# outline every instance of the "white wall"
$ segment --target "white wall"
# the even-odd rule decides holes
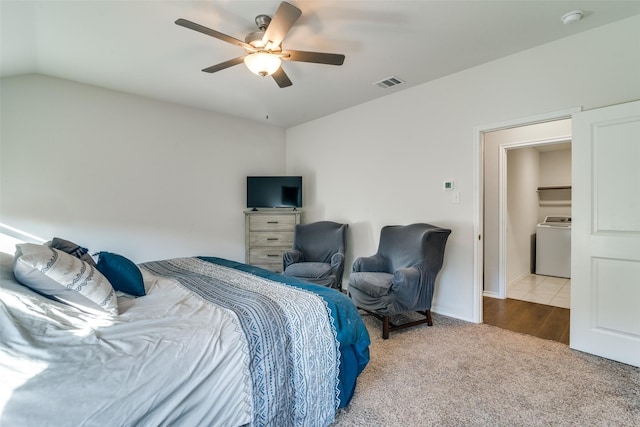
[[[474,249],[476,244],[474,195],[476,191],[476,165],[474,161],[474,128],[482,125],[529,117],[579,106],[587,109],[639,99],[640,51],[636,46],[640,35],[640,15],[517,54],[361,105],[287,130],[287,171],[306,176],[305,221],[320,219],[342,220],[350,223],[347,265],[358,255],[368,255],[375,252],[380,228],[386,224],[402,224],[420,221],[432,223],[452,229],[442,270],[434,299],[433,311],[468,320],[474,320]],[[458,204],[451,203],[451,193],[441,191],[444,179],[455,179],[461,196]]]
[[[244,221],[246,174],[283,174],[285,167],[285,132],[281,129],[200,110],[157,101],[45,76],[32,75],[3,79],[1,89],[2,104],[0,222],[46,239],[57,236],[69,239],[95,250],[105,250],[120,253],[138,262],[177,256],[210,255],[244,261]]]
[[[539,180],[539,165],[540,153],[534,148],[522,148],[507,151],[507,229],[506,252],[506,272],[505,281],[507,285],[529,273],[531,269],[531,236],[536,234],[538,203],[537,189]]]
[[[564,149],[562,150],[546,151],[540,153],[540,177],[539,186],[568,186],[572,185],[571,168],[571,149]],[[550,205],[542,204],[538,210],[538,223],[543,222],[546,216],[553,215],[571,215],[571,206],[568,204]],[[570,191],[563,190],[554,196],[561,198],[569,195]]]
[[[565,149],[544,151],[540,152],[540,177],[539,186],[558,186],[571,185],[572,178],[571,173],[571,147]]]

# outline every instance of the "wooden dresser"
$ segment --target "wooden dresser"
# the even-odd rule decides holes
[[[245,211],[245,263],[268,269],[280,273],[282,272],[282,256],[284,252],[292,248],[295,225],[300,223],[300,212],[291,210],[266,209],[257,211]]]

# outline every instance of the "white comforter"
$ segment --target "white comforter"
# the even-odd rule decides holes
[[[150,426],[171,425],[198,426],[221,425],[228,426],[252,423],[251,381],[248,375],[247,343],[236,318],[231,312],[208,303],[167,279],[161,279],[144,272],[147,296],[136,299],[121,297],[117,300],[121,314],[114,320],[97,319],[62,304],[42,298],[26,288],[7,279],[11,274],[3,271],[0,289],[0,426]]]

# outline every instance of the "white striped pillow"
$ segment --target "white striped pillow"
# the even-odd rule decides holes
[[[117,298],[114,289],[106,278],[94,267],[84,261],[57,249],[42,245],[26,243],[16,245],[16,250],[13,268],[16,279],[26,286],[40,293],[89,313],[101,316],[107,315],[118,316]]]

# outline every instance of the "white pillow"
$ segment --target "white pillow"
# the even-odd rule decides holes
[[[26,243],[16,245],[13,269],[16,279],[29,288],[86,312],[102,316],[106,314],[118,316],[117,298],[113,288],[107,279],[93,266],[73,256],[54,248],[42,245]]]

